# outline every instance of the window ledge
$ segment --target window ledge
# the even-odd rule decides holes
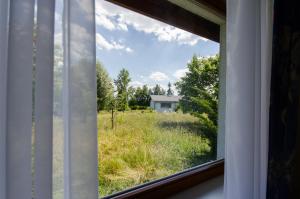
[[[164,178],[151,182],[135,187],[121,192],[104,197],[104,199],[112,198],[117,199],[146,198],[164,198],[204,182],[216,177],[224,174],[224,159],[222,159],[197,166],[187,170]]]

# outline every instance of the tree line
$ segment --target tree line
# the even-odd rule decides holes
[[[199,127],[202,133],[208,137],[210,141],[211,151],[213,157],[216,157],[217,137],[218,100],[219,77],[218,77],[220,60],[218,55],[206,58],[202,57],[200,58],[194,55],[191,60],[187,65],[188,70],[184,77],[183,77],[174,84],[181,98],[179,105],[179,109],[184,113],[190,113],[199,119]],[[97,62],[96,70],[97,72],[97,97],[98,111],[105,110],[112,110],[112,125],[114,125],[114,110],[123,111],[133,109],[145,108],[150,106],[150,95],[173,95],[174,93],[169,82],[167,91],[157,84],[152,89],[145,85],[135,88],[129,85],[131,79],[128,71],[123,68],[119,73],[115,80],[111,79],[101,63]]]
[[[129,85],[131,81],[129,71],[125,69],[121,69],[116,79],[112,80],[109,76],[102,63],[97,61],[96,65],[97,83],[97,111],[115,109],[119,111],[123,111],[131,109],[145,109],[150,106],[150,102],[151,100],[150,95],[167,95],[171,96],[175,93],[172,89],[172,85],[169,81],[167,91],[158,84],[151,88],[146,85],[134,88],[134,87]]]
[[[218,73],[220,61],[219,55],[206,58],[202,57],[200,58],[194,55],[191,60],[187,65],[187,74],[174,84],[181,98],[179,103],[179,107],[183,113],[190,113],[199,119],[199,129],[210,139],[211,151],[212,155],[216,155],[217,137],[218,95],[219,82]],[[174,95],[171,85],[169,82],[167,91],[157,84],[154,88],[150,88],[146,85],[135,88],[129,86],[131,79],[129,73],[126,69],[122,69],[115,80],[111,79],[102,64],[98,61],[96,65],[97,85],[97,111],[106,110],[112,111],[112,121],[114,121],[115,113],[116,110],[123,111],[140,107],[144,108],[150,106],[150,95]],[[54,73],[54,115],[62,115],[61,109],[62,110],[61,104],[63,73],[63,55],[62,50],[59,46],[55,46],[54,56],[55,55],[54,64],[55,62]]]

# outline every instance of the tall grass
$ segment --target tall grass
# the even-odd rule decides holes
[[[98,174],[99,176],[99,191],[101,196],[103,196],[132,187],[136,185],[140,184],[164,177],[205,162],[211,159],[210,152],[209,140],[200,132],[199,127],[198,119],[188,114],[176,113],[161,113],[141,111],[129,111],[127,112],[118,112],[114,129],[111,128],[111,120],[110,113],[106,112],[99,113],[98,118],[98,133],[99,152],[98,156],[99,164]]]

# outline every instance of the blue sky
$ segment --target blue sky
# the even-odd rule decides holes
[[[129,72],[132,80],[131,85],[136,87],[145,84],[152,86],[159,84],[166,88],[168,82],[174,83],[183,75],[186,70],[187,63],[195,53],[198,56],[211,56],[219,53],[219,44],[158,21],[123,8],[103,0],[96,0],[96,27],[97,33],[96,37],[97,43],[97,59],[101,61],[112,78],[115,79],[121,68],[126,68]]]
[[[185,74],[186,66],[188,62],[194,54],[205,57],[214,55],[219,52],[219,44],[166,24],[102,0],[95,0],[96,4],[96,47],[97,59],[102,62],[112,79],[115,79],[122,68],[126,68],[129,72],[132,80],[130,85],[136,87],[146,84],[151,87],[158,83],[166,89],[168,82],[175,83],[179,78]],[[56,23],[56,32],[58,37],[61,37],[61,24]],[[61,6],[57,6],[57,14],[56,19],[61,18]]]

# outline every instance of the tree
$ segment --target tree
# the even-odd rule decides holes
[[[150,89],[146,86],[148,85],[144,85],[141,90],[140,93],[139,93],[135,96],[137,100],[138,104],[138,105],[143,106],[150,106],[151,97],[150,96]]]
[[[111,126],[113,130],[115,127],[116,114],[117,104],[117,100],[115,96],[113,95],[111,95],[108,100],[108,104],[107,105],[108,109],[111,113]]]
[[[136,106],[140,106],[145,107],[150,106],[150,102],[151,100],[150,95],[150,91],[146,84],[142,87],[137,87],[135,90],[133,97],[130,99],[129,104],[131,107]]]
[[[112,81],[107,72],[103,66],[99,61],[97,61],[96,66],[97,85],[97,111],[103,110],[107,110],[109,107],[108,108],[109,101],[112,97],[113,93],[113,86]]]
[[[170,96],[172,96],[174,93],[171,87],[172,86],[170,82],[169,81],[168,86],[167,95]]]
[[[219,56],[217,55],[213,57],[205,58],[199,58],[194,55],[191,62],[187,65],[188,71],[185,76],[180,79],[175,85],[179,92],[182,97],[180,101],[180,106],[183,112],[188,112],[198,117],[201,123],[201,127],[202,132],[206,134],[210,139],[212,148],[211,152],[213,156],[216,156],[217,125],[217,118],[218,96],[218,87],[219,81],[218,74],[219,60]]]
[[[134,99],[135,91],[136,93],[136,88],[135,88],[132,86],[131,85],[128,89],[128,98],[129,104],[131,100],[132,101]]]
[[[128,89],[129,83],[131,80],[130,75],[129,77],[129,72],[125,69],[123,68],[120,72],[117,78],[114,82],[116,87],[117,87],[117,98],[118,110],[124,111],[128,109],[128,96],[129,98]]]
[[[157,85],[153,88],[151,93],[154,95],[165,95],[166,93],[164,89],[162,88],[161,87],[159,84],[155,84]]]

